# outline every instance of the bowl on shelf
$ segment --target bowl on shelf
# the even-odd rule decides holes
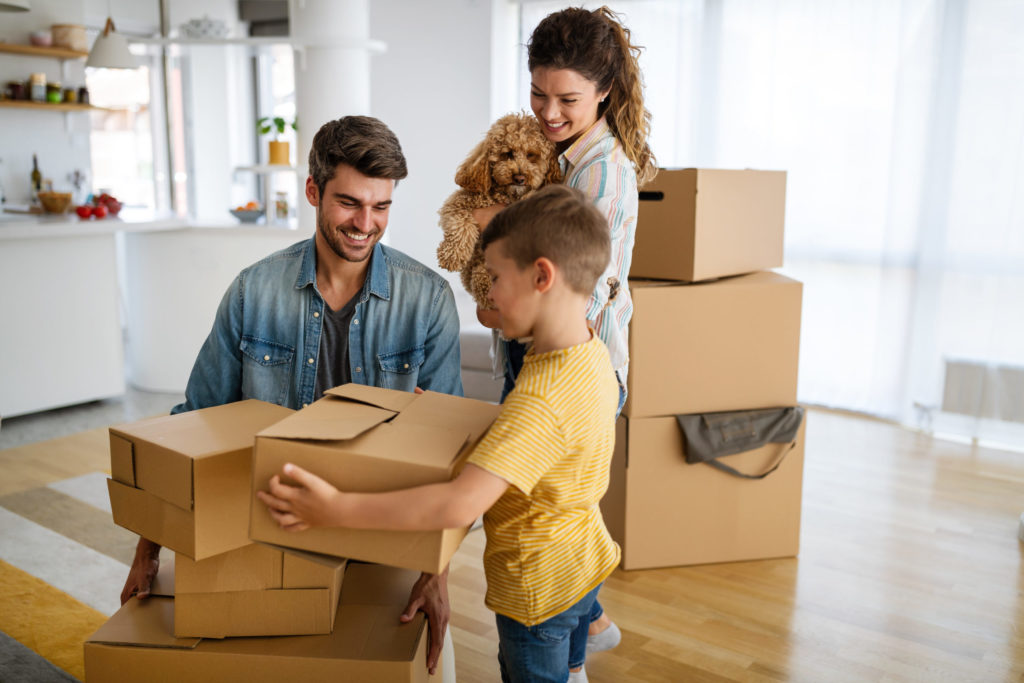
[[[242,222],[245,223],[256,223],[264,214],[263,209],[231,209],[230,213]]]
[[[54,213],[59,214],[67,211],[71,203],[72,197],[72,193],[58,192],[45,192],[38,192],[39,199],[46,213]]]
[[[29,40],[31,45],[39,47],[51,47],[53,43],[52,38],[52,34],[50,30],[40,30],[38,31],[33,31],[29,36]]]

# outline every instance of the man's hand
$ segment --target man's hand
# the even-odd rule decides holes
[[[152,583],[157,575],[159,567],[159,553],[161,546],[146,539],[140,537],[130,571],[120,597],[121,604],[123,605],[135,594],[141,599],[149,597]]]
[[[257,491],[256,495],[268,508],[270,513],[283,529],[290,531],[301,531],[314,526],[338,526],[337,512],[341,494],[335,487],[319,477],[291,463],[284,465],[283,473],[296,481],[297,486],[292,486],[282,483],[279,475],[272,476],[269,486],[269,492]]]
[[[412,620],[417,611],[423,611],[426,615],[429,628],[429,643],[427,659],[427,667],[431,675],[435,674],[450,616],[450,610],[447,586],[448,567],[439,575],[423,573],[412,589],[408,605],[399,619],[404,623]]]

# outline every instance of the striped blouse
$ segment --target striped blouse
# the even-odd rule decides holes
[[[559,160],[566,184],[583,192],[607,219],[611,238],[611,260],[589,301],[586,316],[608,348],[613,366],[625,383],[629,360],[628,341],[628,327],[633,309],[628,283],[638,212],[638,193],[636,176],[633,166],[602,116],[597,122],[560,155]]]
[[[619,563],[619,548],[607,533],[598,503],[608,487],[609,470],[614,444],[614,418],[618,397],[618,387],[605,345],[593,332],[590,342],[541,354],[527,353],[520,375],[499,416],[467,460],[509,482],[509,488],[484,516],[486,539],[484,567],[487,580],[486,605],[492,610],[530,627],[565,611],[605,579]]]

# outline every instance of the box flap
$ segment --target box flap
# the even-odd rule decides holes
[[[197,561],[183,555],[176,558],[175,583],[178,595],[190,593],[253,591],[282,588],[283,556],[282,552],[268,546],[257,544],[250,544],[243,547]]]
[[[115,434],[109,433],[111,464],[111,474],[113,479],[129,486],[136,486],[133,445],[131,441]]]
[[[493,403],[428,391],[418,397],[394,419],[393,424],[398,425],[416,424],[429,426],[442,425],[454,431],[469,433],[469,440],[472,444],[483,435],[501,411],[501,406]]]
[[[327,390],[324,394],[397,412],[401,412],[419,397],[414,393],[350,383]]]
[[[108,491],[114,523],[130,530],[165,547],[190,556],[195,555],[194,516],[192,512],[177,507],[145,491],[122,484],[111,479],[107,479]]]
[[[336,404],[340,399],[323,398],[258,433],[259,437],[318,440],[344,440],[351,439],[394,417],[396,412],[365,404],[345,401],[345,411],[338,411]]]
[[[176,638],[172,635],[174,618],[174,602],[172,598],[152,597],[145,600],[132,599],[127,602],[102,626],[87,639],[86,643],[121,645],[126,646],[192,649],[200,642],[200,638]]]

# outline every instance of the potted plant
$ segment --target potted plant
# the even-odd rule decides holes
[[[293,121],[289,124],[285,118],[279,116],[273,117],[266,116],[258,119],[257,124],[260,134],[265,135],[276,131],[276,139],[269,142],[269,164],[276,165],[289,165],[290,150],[288,142],[279,139],[288,127],[297,130],[297,121]]]

